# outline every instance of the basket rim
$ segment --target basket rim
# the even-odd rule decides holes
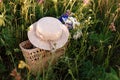
[[[26,40],[22,42],[19,44],[19,48],[20,46],[21,50],[26,51],[34,51],[40,49],[40,48],[37,47],[28,49],[23,47],[23,45],[26,45],[23,43],[29,42],[32,46],[33,44],[28,40]],[[63,46],[62,49],[64,47],[65,47],[66,44],[68,44],[68,42]],[[49,50],[44,50],[46,51],[51,51]],[[58,48],[57,50],[59,50]],[[43,50],[45,49],[42,49]],[[60,49],[61,49],[61,48],[60,48]]]
[[[40,48],[34,47],[36,48],[26,49],[28,48],[23,48],[23,44],[26,42],[30,42],[29,40],[26,40],[22,42],[19,44],[19,46],[22,50],[26,50],[26,51],[39,49]],[[30,44],[31,44],[32,43],[30,43]]]

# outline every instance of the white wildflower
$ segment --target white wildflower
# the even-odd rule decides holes
[[[91,15],[88,19],[90,20],[91,19]]]
[[[82,31],[80,30],[78,30],[73,36],[74,39],[76,40],[82,36]]]
[[[65,24],[72,24],[73,28],[74,30],[75,28],[75,27],[80,25],[80,21],[79,23],[76,18],[72,17],[68,17],[68,18],[65,22]]]

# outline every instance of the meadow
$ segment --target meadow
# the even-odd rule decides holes
[[[120,0],[0,0],[0,80],[120,80]],[[25,61],[20,48],[19,45],[22,41],[28,40],[27,33],[28,30],[30,25],[38,20],[43,17],[48,16],[58,18],[68,10],[69,10],[75,15],[73,15],[80,23],[80,25],[75,27],[75,29],[73,29],[69,30],[70,34],[68,47],[67,48],[64,55],[59,59],[55,65],[50,66],[48,70],[47,69],[45,73],[35,76],[30,73],[29,74],[28,68],[19,68],[20,61]],[[82,34],[79,33],[82,32]]]

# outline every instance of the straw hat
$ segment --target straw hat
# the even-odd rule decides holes
[[[58,19],[51,17],[44,17],[42,18],[36,22],[31,25],[29,30],[28,31],[28,37],[31,43],[36,47],[41,48],[39,49],[51,50],[60,48],[64,46],[68,40],[69,34],[69,32],[66,26],[61,23]]]

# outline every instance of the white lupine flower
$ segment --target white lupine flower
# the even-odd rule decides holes
[[[74,39],[76,40],[82,36],[82,31],[80,30],[78,30],[73,36]]]
[[[68,18],[65,22],[65,24],[69,23],[67,24],[72,24],[73,28],[73,29],[77,26],[75,25],[79,26],[80,24],[77,20],[76,18],[72,17],[68,17]]]
[[[111,49],[112,47],[113,46],[109,45],[108,48]]]
[[[91,18],[92,17],[89,17],[89,21]]]

